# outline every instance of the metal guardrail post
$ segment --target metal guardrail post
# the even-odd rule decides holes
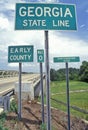
[[[5,96],[3,100],[4,110],[6,113],[7,109],[7,96]]]
[[[13,95],[14,95],[14,90],[15,89],[11,90],[3,95],[1,96],[0,97],[0,106],[4,107],[4,111],[10,111],[10,96]]]
[[[0,107],[3,107],[3,97],[0,96]]]
[[[7,110],[10,111],[10,96],[7,96]]]

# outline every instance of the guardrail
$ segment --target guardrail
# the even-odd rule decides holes
[[[4,91],[4,94],[2,91],[2,95],[0,97],[0,107],[5,109],[3,110],[5,111],[9,111],[10,109],[10,98],[13,94],[14,96],[14,89],[9,89],[8,91]]]
[[[0,78],[4,78],[13,77],[17,77],[19,75],[17,74],[15,75],[0,75]]]

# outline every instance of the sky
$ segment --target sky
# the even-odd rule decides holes
[[[49,62],[50,68],[58,69],[66,66],[65,65],[64,63],[54,63],[53,61],[53,57],[61,57],[79,56],[80,58],[80,62],[78,63],[69,63],[69,67],[74,67],[79,68],[82,63],[84,60],[88,61],[88,0],[82,1],[84,0],[0,0],[0,70],[18,70],[18,63],[8,63],[8,46],[25,45],[33,45],[34,47],[34,62],[32,63],[22,63],[23,71],[32,72],[38,72],[39,70],[39,63],[37,63],[37,49],[45,49],[45,40],[44,31],[33,30],[23,31],[17,31],[14,29],[15,21],[15,10],[16,12],[15,5],[17,3],[27,3],[31,2],[42,3],[62,3],[75,4],[76,8],[77,29],[77,31],[58,31],[60,30],[53,31],[49,31]],[[45,65],[44,68],[45,70]]]

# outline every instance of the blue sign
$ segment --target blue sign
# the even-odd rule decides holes
[[[33,56],[34,50],[33,46],[9,46],[8,49],[8,62],[12,63],[13,62],[33,62]]]
[[[40,3],[17,3],[16,6],[16,11],[15,28],[17,30],[77,30],[76,23],[76,22],[75,5],[59,4],[54,4],[46,3],[48,4]]]

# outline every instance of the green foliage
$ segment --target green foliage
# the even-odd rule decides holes
[[[17,113],[18,107],[16,102],[14,98],[14,101],[13,99],[10,105],[10,111],[12,111]]]
[[[46,125],[45,123],[40,125],[40,130],[47,130]]]
[[[57,73],[58,77],[57,77],[59,81],[65,80],[65,76],[66,78],[65,73],[66,70],[64,69],[60,69],[56,71],[58,72]]]
[[[76,106],[87,111],[88,111],[88,83],[84,82],[76,81],[70,81],[69,84],[69,90],[71,91],[70,96],[70,105],[72,106]],[[61,101],[65,103],[67,103],[66,88],[66,81],[58,81],[60,82],[56,81],[52,81],[50,87],[51,85],[51,98],[53,98],[57,100]],[[71,113],[72,115],[76,115],[77,116],[85,119],[88,120],[88,114],[85,114],[72,109],[71,107]],[[51,101],[51,106],[64,111],[66,112],[67,110],[66,106],[59,104],[56,102],[52,100]],[[85,91],[80,91],[83,90]]]
[[[40,130],[47,130],[47,127],[45,123],[40,125]],[[52,130],[56,130],[53,125],[52,127],[51,125],[52,129]]]
[[[86,119],[88,122],[88,116],[87,114]]]
[[[56,71],[53,69],[51,69],[50,72],[50,77],[51,81],[56,81],[57,79]]]
[[[8,130],[8,128],[4,128],[1,124],[0,126],[0,130]]]
[[[80,67],[79,76],[79,80],[86,82],[88,82],[88,62],[87,61],[83,61],[81,66]]]
[[[78,81],[79,80],[84,82],[88,82],[88,62],[87,61],[83,61],[81,67],[80,65],[80,69],[73,68],[69,68],[69,78],[70,80],[74,80]],[[57,70],[51,69],[50,72],[50,77],[51,81],[61,81],[66,79],[66,69],[60,69],[56,71]]]
[[[51,81],[61,81],[66,79],[66,69],[60,69],[56,71],[57,70],[51,69],[50,72],[50,77]],[[69,79],[72,80],[78,80],[79,78],[78,79],[79,73],[79,69],[73,68],[69,68]]]
[[[78,80],[79,73],[79,69],[73,68],[69,68],[69,79],[72,80]]]
[[[5,128],[4,125],[3,125],[6,119],[6,113],[3,112],[0,116],[0,130],[8,130],[8,128]]]
[[[4,111],[3,113],[1,113],[0,118],[0,122],[2,125],[5,121],[6,117],[6,113]]]

